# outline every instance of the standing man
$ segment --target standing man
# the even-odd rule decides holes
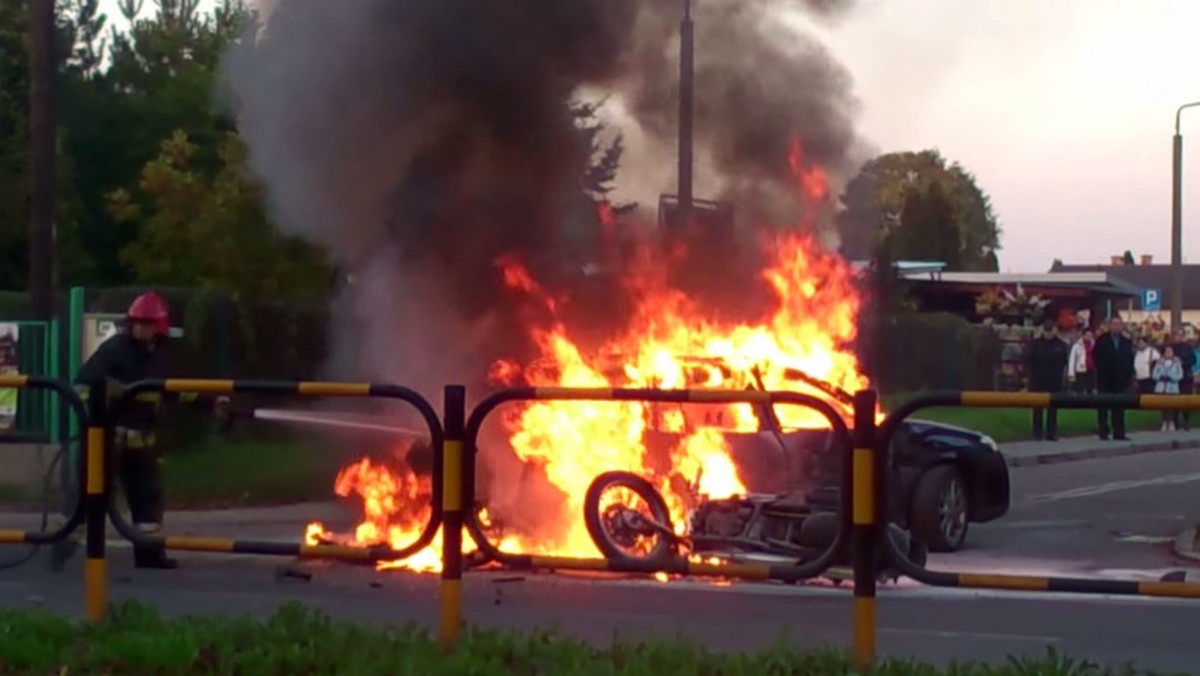
[[[1094,347],[1094,360],[1096,368],[1096,386],[1099,394],[1129,394],[1134,386],[1134,350],[1132,342],[1126,334],[1123,319],[1115,315],[1110,321],[1108,331],[1096,339]],[[1102,407],[1097,409],[1098,417],[1099,435],[1102,440],[1108,440],[1110,432],[1110,416],[1112,437],[1116,440],[1128,440],[1125,425],[1125,410],[1121,407]]]
[[[161,296],[152,292],[137,297],[127,309],[125,327],[102,343],[82,367],[76,379],[77,389],[95,420],[106,420],[106,405],[118,395],[122,387],[152,377],[162,345],[169,333],[169,307]],[[144,393],[115,414],[117,418],[108,420],[113,431],[110,439],[117,461],[116,472],[123,486],[135,528],[146,534],[157,534],[162,528],[164,505],[161,469],[162,457],[154,431],[163,396],[158,393]],[[141,568],[171,569],[177,566],[162,547],[134,547],[135,566]],[[228,398],[220,397],[215,400],[216,412],[223,417],[228,414]],[[199,401],[196,395],[178,395],[180,401]]]
[[[1047,320],[1043,325],[1041,333],[1031,341],[1029,352],[1029,391],[1034,392],[1058,393],[1065,391],[1065,379],[1069,353],[1068,345],[1060,338],[1052,321]],[[1035,440],[1057,441],[1057,409],[1051,406],[1046,413],[1040,408],[1035,408],[1032,413],[1033,436]]]
[[[1194,377],[1197,361],[1197,355],[1191,343],[1186,338],[1183,330],[1177,328],[1172,331],[1170,345],[1176,357],[1181,363],[1183,371],[1183,377],[1179,384],[1179,394],[1188,395],[1195,393]],[[1179,427],[1184,430],[1190,430],[1190,411],[1184,410],[1179,412],[1178,419]]]

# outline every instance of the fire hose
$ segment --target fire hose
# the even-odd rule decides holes
[[[43,531],[48,530],[52,508],[50,503],[52,479],[55,471],[61,463],[64,453],[64,449],[80,441],[81,437],[77,435],[68,439],[66,443],[60,445],[43,474],[42,483],[39,530]],[[22,566],[34,559],[44,545],[40,544],[28,545],[28,550],[10,561],[0,561],[0,570],[8,570]]]

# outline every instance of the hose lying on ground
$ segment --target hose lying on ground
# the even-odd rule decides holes
[[[41,497],[41,519],[39,529],[44,532],[49,526],[50,515],[52,508],[50,504],[51,488],[51,482],[55,471],[62,461],[64,448],[76,443],[81,438],[77,436],[69,440],[66,445],[60,445],[45,471],[43,475]],[[28,545],[28,551],[9,561],[0,560],[0,570],[7,570],[19,567],[33,560],[44,545],[38,544]]]

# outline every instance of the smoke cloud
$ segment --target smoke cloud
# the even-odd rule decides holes
[[[518,254],[540,279],[553,280],[561,271],[565,217],[578,212],[579,174],[588,157],[565,104],[582,88],[609,92],[622,101],[641,136],[656,147],[674,149],[678,103],[678,37],[682,0],[273,0],[264,28],[229,52],[225,68],[241,133],[250,146],[252,168],[264,182],[279,227],[324,246],[348,279],[336,304],[332,376],[409,383],[435,398],[444,382],[478,383],[491,359],[514,350],[520,334],[493,261],[504,254]],[[695,122],[698,186],[717,184],[719,194],[773,214],[780,197],[793,195],[787,159],[790,138],[800,139],[808,157],[836,174],[847,166],[855,141],[850,77],[816,40],[780,28],[780,12],[804,12],[817,18],[841,16],[855,4],[849,0],[694,0],[696,37]],[[648,191],[675,192],[674,179]],[[675,157],[657,159],[666,172]],[[647,167],[629,167],[629,175],[640,175]]]

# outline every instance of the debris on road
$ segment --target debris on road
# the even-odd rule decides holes
[[[294,579],[306,582],[310,582],[313,577],[312,573],[300,567],[291,565],[278,566],[275,573],[276,582],[290,579]]]

